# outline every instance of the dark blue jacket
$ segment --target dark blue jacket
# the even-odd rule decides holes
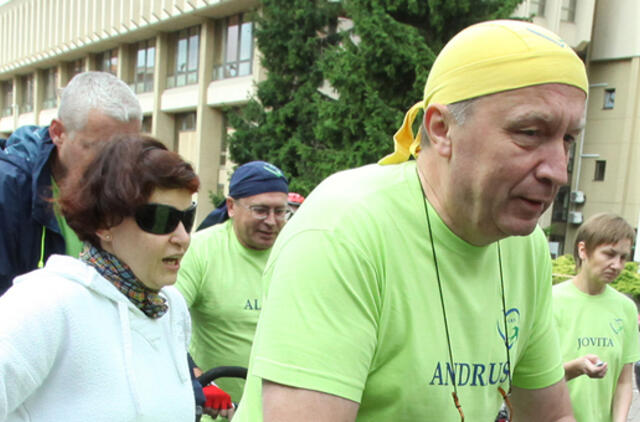
[[[28,272],[38,267],[39,262],[44,262],[52,254],[65,254],[65,242],[62,236],[50,201],[51,195],[51,173],[50,160],[55,147],[49,135],[48,127],[26,126],[15,131],[6,141],[5,149],[0,150],[0,296],[10,287],[15,276]]]

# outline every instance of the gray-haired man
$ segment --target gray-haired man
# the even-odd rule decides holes
[[[102,72],[86,72],[75,76],[63,90],[57,117],[46,127],[28,126],[17,129],[7,142],[0,156],[0,296],[9,288],[14,277],[41,266],[50,254],[65,253],[76,256],[80,252],[81,244],[62,216],[56,214],[49,200],[54,195],[58,187],[73,170],[82,166],[91,158],[95,145],[117,133],[139,132],[141,123],[142,113],[137,97],[126,84],[111,74]]]

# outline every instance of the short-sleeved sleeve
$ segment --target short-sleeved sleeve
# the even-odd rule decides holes
[[[329,231],[312,230],[299,233],[282,246],[278,260],[272,260],[265,273],[265,281],[269,283],[267,296],[259,324],[259,337],[255,341],[252,373],[264,379],[287,385],[329,393],[355,401],[360,401],[376,345],[380,298],[376,270],[356,246],[343,239],[338,240]]]

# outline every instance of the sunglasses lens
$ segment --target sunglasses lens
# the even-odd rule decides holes
[[[186,231],[190,232],[193,226],[195,217],[196,208],[195,204],[188,209],[183,212],[182,221]]]
[[[172,232],[177,226],[180,220],[178,215],[176,215],[177,210],[165,205],[155,204],[147,204],[138,208],[135,214],[135,219],[140,228],[147,232],[155,234],[167,234]]]
[[[190,232],[193,225],[196,208],[195,203],[185,211],[180,211],[170,206],[161,204],[145,204],[137,209],[135,213],[135,219],[139,227],[144,231],[155,234],[168,234],[173,232],[177,227],[181,220],[187,232]]]

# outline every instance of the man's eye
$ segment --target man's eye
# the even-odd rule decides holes
[[[526,129],[520,131],[523,135],[530,136],[534,136],[538,135],[538,131],[534,129]]]
[[[287,210],[286,208],[279,208],[274,210],[274,214],[277,216],[281,216],[286,214]]]
[[[269,210],[268,208],[260,207],[254,207],[253,210],[256,213],[261,215],[268,214]]]

